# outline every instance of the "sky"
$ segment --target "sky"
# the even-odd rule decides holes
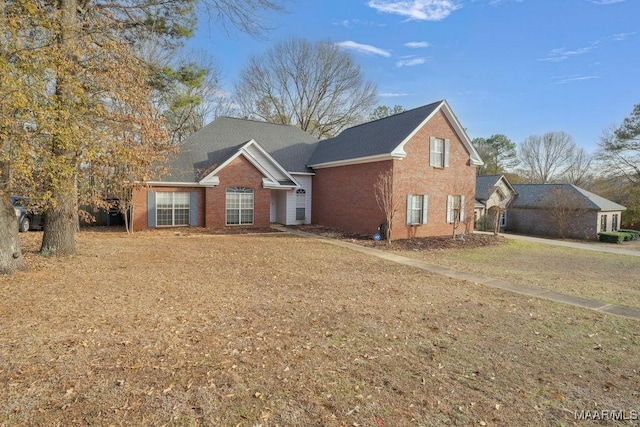
[[[331,41],[349,52],[360,66],[364,77],[377,85],[380,105],[399,106],[409,109],[446,99],[471,139],[502,133],[518,144],[529,136],[560,131],[570,133],[577,145],[592,153],[604,131],[620,124],[640,101],[640,0],[290,0],[285,2],[286,12],[264,14],[261,22],[272,29],[261,38],[253,38],[237,32],[230,34],[220,31],[204,16],[200,18],[195,37],[188,42],[187,49],[213,56],[221,71],[220,89],[232,93],[236,76],[252,55],[261,55],[278,42],[291,37],[303,38],[309,41]]]

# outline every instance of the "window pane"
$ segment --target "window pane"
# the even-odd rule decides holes
[[[296,220],[305,220],[305,208],[303,207],[301,208],[296,208]]]
[[[189,210],[188,208],[186,209],[175,209],[174,212],[174,224],[172,225],[189,225]]]
[[[158,208],[157,211],[157,225],[159,226],[163,226],[172,225],[172,209]]]
[[[253,211],[252,209],[250,210],[241,210],[240,213],[240,223],[243,224],[252,224],[253,222]]]
[[[239,210],[235,209],[230,210],[229,208],[227,211],[227,224],[233,225],[235,224],[239,224],[240,219],[240,215]]]
[[[414,224],[419,224],[422,222],[421,219],[421,211],[416,210],[412,210],[411,215],[411,223]]]
[[[174,195],[174,208],[184,208],[188,209],[189,208],[190,200],[190,194],[188,193],[183,192],[179,193],[173,193]]]
[[[157,192],[156,195],[156,204],[157,208],[171,208],[172,206],[172,193],[168,192]]]
[[[253,194],[241,194],[240,201],[240,207],[243,209],[252,209],[253,207]]]

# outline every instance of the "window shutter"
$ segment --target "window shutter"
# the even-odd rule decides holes
[[[462,195],[460,197],[460,219],[459,217],[460,222],[463,222],[465,214],[465,197],[466,196]]]
[[[406,214],[406,224],[410,225],[411,223],[411,215],[412,199],[412,195],[408,194],[410,195],[407,195]]]
[[[156,218],[156,192],[148,191],[147,196],[147,217],[148,227],[157,227]]]
[[[435,138],[434,137],[430,137],[430,144],[429,142],[430,148],[429,165],[432,166],[438,166],[435,156],[434,151],[434,142]]]
[[[427,224],[428,203],[428,195],[424,194],[426,195],[423,195],[423,201],[422,220],[422,224]]]
[[[444,167],[449,167],[449,161],[450,145],[450,141],[449,139],[445,139],[444,142],[443,152],[444,158]]]
[[[198,192],[190,192],[189,218],[189,226],[198,226]]]
[[[448,223],[454,222],[453,221],[453,197],[450,195],[448,195],[447,198],[446,221]]]

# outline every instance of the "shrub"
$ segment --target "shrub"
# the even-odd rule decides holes
[[[630,239],[627,240],[638,240],[640,237],[640,231],[628,229],[620,229],[619,232],[627,233],[627,234],[631,235]]]
[[[600,243],[601,242],[612,243],[618,243],[616,244],[622,243],[625,239],[625,233],[617,232],[603,232],[598,234]]]

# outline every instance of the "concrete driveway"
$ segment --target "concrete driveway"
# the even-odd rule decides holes
[[[587,250],[603,252],[623,255],[638,256],[640,257],[640,240],[636,241],[630,241],[620,244],[616,244],[597,242],[582,242],[570,240],[561,240],[535,237],[505,233],[500,234],[506,238],[529,241],[573,248]],[[483,233],[485,232],[480,232],[476,231],[476,233]]]

